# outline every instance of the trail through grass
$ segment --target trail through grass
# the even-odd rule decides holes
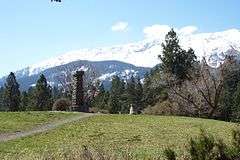
[[[146,157],[161,157],[163,150],[167,147],[172,147],[176,149],[179,154],[184,154],[182,151],[186,150],[186,146],[190,138],[197,136],[200,132],[200,128],[206,129],[210,133],[222,139],[226,143],[230,144],[231,140],[231,132],[236,126],[236,124],[219,121],[203,119],[180,117],[150,116],[146,116],[142,115],[138,116],[120,115],[102,115],[89,118],[85,120],[62,126],[47,133],[43,133],[38,135],[24,138],[18,140],[10,141],[6,143],[0,143],[0,157],[8,156],[13,157],[20,154],[23,155],[37,155],[45,153],[53,153],[55,154],[67,152],[74,150],[79,150],[84,146],[88,146],[92,148],[113,154],[120,155],[127,152],[132,154],[137,159],[143,159]]]
[[[0,134],[5,133],[9,133],[22,131],[29,130],[36,126],[48,123],[55,121],[62,120],[72,116],[74,116],[79,113],[61,112],[0,112]]]

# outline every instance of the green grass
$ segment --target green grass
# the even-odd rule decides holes
[[[63,119],[76,114],[77,113],[73,113],[55,112],[0,112],[0,134],[3,133],[8,133],[20,131],[28,130],[34,127],[34,126],[41,125],[46,123]]]
[[[189,138],[197,136],[200,132],[200,128],[206,129],[210,133],[222,139],[229,145],[231,141],[231,132],[236,126],[236,124],[219,121],[203,119],[181,117],[149,116],[108,115],[102,115],[89,118],[81,121],[66,125],[60,127],[47,133],[45,133],[4,143],[0,143],[0,157],[8,156],[10,159],[20,153],[24,155],[49,153],[61,153],[73,150],[78,150],[84,145],[88,146],[95,149],[99,149],[109,153],[113,153],[119,155],[126,153],[131,153],[134,158],[138,159],[142,159],[146,157],[161,157],[163,150],[167,147],[172,147],[176,149],[179,155],[183,155],[189,140]]]

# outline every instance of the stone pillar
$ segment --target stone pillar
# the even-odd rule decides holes
[[[84,98],[83,83],[83,79],[84,71],[77,71],[73,76],[73,86],[72,101],[72,105],[71,110],[74,111],[84,112],[88,112],[88,110],[84,102]]]

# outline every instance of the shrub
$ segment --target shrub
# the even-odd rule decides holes
[[[165,101],[164,101],[160,103],[158,103],[154,106],[150,106],[146,108],[143,112],[144,114],[155,115],[176,115],[178,114],[178,110],[176,105],[172,103],[171,103],[167,100]]]
[[[240,129],[236,129],[238,130],[234,130],[232,134],[233,138],[233,143],[234,149],[233,150],[233,154],[237,156],[235,157],[240,159]]]
[[[212,135],[207,135],[202,129],[200,135],[197,139],[193,139],[193,137],[190,141],[190,145],[189,152],[193,160],[213,160],[215,155],[214,153],[214,149],[215,145],[214,139]]]
[[[190,157],[184,159],[189,160],[187,159],[196,160],[239,160],[240,158],[240,129],[233,131],[233,141],[232,146],[229,146],[225,144],[222,140],[217,140],[211,135],[202,130],[200,136],[194,139],[191,139],[189,145],[188,153]],[[166,149],[168,150],[165,150],[165,156],[167,160],[172,160],[174,152],[174,151],[170,149]]]
[[[167,159],[168,160],[176,160],[176,155],[175,151],[171,150],[173,149],[168,148],[164,150],[164,154]]]
[[[71,104],[71,103],[68,99],[64,98],[59,98],[61,99],[56,100],[54,104],[53,103],[53,107],[52,110],[55,111],[69,111]]]

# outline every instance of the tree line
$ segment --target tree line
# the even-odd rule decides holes
[[[103,84],[99,85],[98,93],[96,97],[91,101],[91,106],[93,110],[102,112],[106,112],[114,114],[118,113],[122,113],[124,114],[129,113],[130,107],[134,108],[135,113],[140,113],[143,108],[143,100],[142,102],[143,94],[143,87],[140,78],[136,78],[132,75],[130,79],[126,80],[121,79],[117,76],[113,76],[111,84],[111,87],[109,91],[105,90]]]
[[[47,80],[44,75],[41,75],[36,84],[36,86],[32,87],[30,87],[28,91],[25,91],[21,93],[20,89],[20,86],[17,81],[15,75],[12,71],[7,78],[6,81],[5,86],[0,89],[0,110],[3,111],[10,111],[14,112],[19,111],[33,110],[38,111],[51,110],[53,102],[53,99],[52,88],[48,85]]]
[[[68,111],[70,110],[71,102],[71,91],[66,91],[63,87],[50,86],[47,81],[46,77],[44,75],[40,75],[39,79],[37,80],[36,85],[31,87],[26,91],[20,92],[20,86],[17,81],[15,74],[11,72],[7,78],[4,87],[0,87],[0,111],[10,111],[14,112],[19,111],[49,111],[53,109],[55,110]],[[130,106],[134,107],[135,112],[140,112],[142,109],[143,103],[142,105],[143,89],[142,84],[140,78],[136,78],[132,76],[129,80],[122,80],[117,76],[112,77],[112,82],[110,90],[106,90],[102,82],[98,81],[94,83],[90,84],[85,89],[84,99],[85,105],[88,105],[91,109],[92,112],[97,112],[114,113],[112,114],[121,113],[129,113]]]
[[[190,48],[186,50],[179,45],[179,40],[176,33],[173,29],[168,32],[162,45],[163,51],[159,58],[161,63],[152,69],[142,80],[138,77],[133,76],[128,79],[122,79],[117,76],[113,76],[110,89],[106,90],[102,83],[98,81],[95,83],[89,84],[85,93],[85,103],[90,106],[92,112],[100,112],[117,114],[120,113],[129,113],[130,106],[134,108],[135,113],[166,115],[176,115],[198,117],[219,119],[227,121],[238,121],[240,117],[240,63],[232,56],[227,56],[225,61],[217,68],[213,68],[208,65],[207,61],[204,57],[201,62],[197,60],[194,50]],[[19,90],[19,85],[16,80],[14,73],[11,73],[6,80],[5,86],[0,89],[0,102],[1,110],[8,111],[41,110],[51,110],[54,102],[60,98],[65,98],[69,101],[71,100],[71,91],[65,92],[62,88],[49,86],[45,77],[41,75],[35,86],[29,88],[29,90],[21,93]],[[62,104],[70,104],[70,102]]]

